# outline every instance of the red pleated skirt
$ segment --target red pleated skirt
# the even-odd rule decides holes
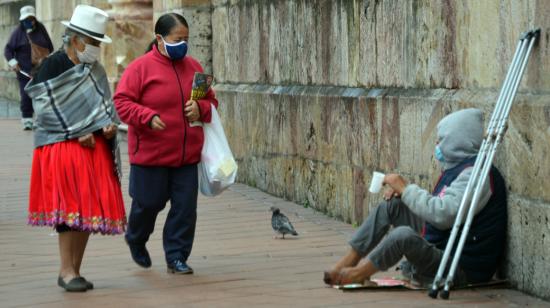
[[[105,139],[101,136],[95,135],[96,144],[94,149],[81,146],[77,140],[71,140],[43,146],[35,149],[33,155],[29,204],[28,224],[42,226],[55,226],[64,224],[74,230],[105,234],[120,234],[125,231],[126,223],[125,210],[119,180],[115,173],[114,164],[110,148]]]

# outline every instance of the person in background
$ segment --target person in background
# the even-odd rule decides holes
[[[434,153],[442,168],[442,173],[432,193],[414,184],[409,183],[399,174],[386,174],[384,181],[388,188],[384,196],[386,200],[375,208],[351,239],[349,252],[324,274],[325,284],[340,285],[352,283],[370,283],[370,277],[378,271],[385,271],[405,257],[406,261],[402,262],[400,267],[404,275],[416,284],[427,286],[433,281],[448,240],[468,182],[473,172],[473,166],[483,139],[483,119],[481,110],[472,108],[458,111],[444,117],[438,124],[437,142]],[[493,166],[483,186],[480,199],[475,212],[475,216],[459,261],[459,266],[455,275],[455,285],[486,282],[492,278],[504,255],[507,223],[507,203],[505,181],[498,170]]]
[[[26,90],[33,101],[36,113],[36,126],[34,134],[35,148],[33,155],[29,204],[29,225],[54,226],[59,234],[59,247],[61,263],[57,284],[69,292],[83,292],[93,288],[93,284],[81,276],[80,269],[90,233],[119,234],[124,233],[126,222],[125,210],[120,185],[120,157],[116,138],[118,118],[111,98],[111,94],[105,70],[98,61],[101,43],[110,43],[111,39],[105,33],[108,15],[100,9],[85,5],[80,5],[75,8],[70,21],[61,22],[67,27],[63,39],[63,48],[45,59]]]
[[[129,191],[132,201],[127,230],[125,238],[129,246],[132,258],[139,265],[146,268],[151,266],[151,260],[145,245],[153,231],[157,215],[170,199],[171,205],[163,230],[163,244],[168,272],[178,274],[191,274],[194,270],[186,264],[193,245],[197,217],[198,173],[197,165],[200,161],[204,137],[202,126],[189,126],[194,121],[211,122],[211,108],[217,108],[218,102],[211,88],[203,99],[195,100],[190,99],[192,84],[195,72],[204,72],[197,60],[188,55],[189,26],[184,17],[173,12],[160,16],[155,25],[155,38],[148,52],[131,63],[124,72],[119,83],[114,97],[115,105],[122,121],[128,124],[128,150],[131,165]]]
[[[20,91],[20,108],[22,115],[22,122],[24,130],[32,130],[33,126],[33,108],[31,100],[24,90],[25,86],[29,81],[34,68],[37,67],[44,58],[53,51],[53,46],[50,38],[43,24],[36,19],[35,8],[29,5],[21,8],[19,17],[20,23],[12,33],[4,49],[4,54],[9,66],[17,75]]]

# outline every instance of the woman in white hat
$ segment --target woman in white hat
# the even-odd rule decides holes
[[[19,17],[20,23],[12,33],[4,49],[4,55],[11,69],[16,73],[19,84],[21,101],[20,108],[22,115],[22,122],[24,130],[31,130],[33,126],[33,110],[32,101],[24,91],[24,87],[29,81],[32,70],[49,54],[53,51],[53,46],[47,31],[43,25],[36,19],[35,8],[29,5],[21,8]]]
[[[104,11],[87,5],[78,5],[70,21],[61,22],[67,27],[63,40],[63,48],[46,58],[32,81],[25,89],[33,101],[36,113],[35,144],[33,159],[29,205],[29,225],[54,226],[59,234],[61,266],[57,284],[68,291],[82,292],[93,288],[93,284],[80,275],[81,262],[90,233],[120,234],[125,231],[126,219],[120,184],[120,157],[116,136],[116,124],[119,120],[113,104],[105,70],[98,62],[101,42],[110,43],[111,39],[104,34],[108,17]]]

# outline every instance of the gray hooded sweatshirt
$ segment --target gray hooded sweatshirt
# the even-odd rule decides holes
[[[449,114],[438,123],[437,130],[438,142],[445,161],[441,164],[444,171],[456,166],[464,160],[477,155],[483,139],[483,115],[480,109],[471,108],[462,110]],[[466,167],[455,180],[438,195],[434,196],[428,191],[414,184],[408,184],[402,195],[402,200],[414,213],[440,230],[450,229],[453,225],[468,182],[474,167]],[[475,214],[479,213],[485,206],[491,197],[490,181],[488,176],[482,188],[480,200],[476,208]]]

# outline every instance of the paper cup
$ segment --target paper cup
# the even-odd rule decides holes
[[[385,174],[378,172],[374,171],[372,176],[371,183],[369,188],[369,192],[374,193],[379,193],[383,185]]]

